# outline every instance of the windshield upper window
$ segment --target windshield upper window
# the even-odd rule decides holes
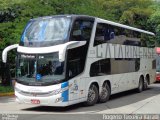
[[[36,43],[40,43],[50,45],[50,43],[61,42],[66,40],[68,35],[70,23],[71,23],[71,18],[67,17],[57,17],[53,18],[49,18],[37,20],[31,20],[26,27],[22,35],[21,39],[21,43],[26,46],[33,46],[38,44]]]
[[[18,56],[17,71],[16,73],[18,81],[26,83],[30,85],[34,85],[39,84],[39,85],[44,84],[53,84],[57,83],[62,80],[64,80],[65,76],[64,69],[64,62],[60,62],[58,57],[58,53],[51,53],[53,54],[37,55],[31,55],[21,54]]]

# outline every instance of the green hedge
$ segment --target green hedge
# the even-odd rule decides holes
[[[15,91],[14,90],[12,86],[0,86],[0,93],[7,93]]]

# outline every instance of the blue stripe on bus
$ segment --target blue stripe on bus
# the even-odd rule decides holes
[[[62,94],[63,102],[67,102],[68,100],[69,92],[68,88],[66,89],[64,89],[66,90],[62,92]],[[68,84],[68,82],[65,82],[61,84],[61,88],[62,90],[67,87],[68,87],[69,82]]]

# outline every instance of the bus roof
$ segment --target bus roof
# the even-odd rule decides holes
[[[64,17],[77,18],[85,18],[96,19],[96,17],[94,17],[86,15],[74,15],[70,14],[66,14],[64,15],[60,15],[46,16],[41,17],[30,19],[33,20],[39,20],[46,19],[50,19],[58,17]]]
[[[67,17],[80,18],[80,17],[87,18],[95,19],[98,21],[96,22],[106,23],[111,25],[120,27],[128,29],[139,32],[152,35],[154,36],[155,34],[151,32],[140,29],[133,27],[118,23],[103,19],[96,17],[86,15],[82,15],[68,14],[64,14],[66,15],[61,15],[47,16],[36,18],[35,18],[31,20],[36,20],[45,19],[57,17]]]

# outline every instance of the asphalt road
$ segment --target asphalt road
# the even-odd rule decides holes
[[[104,114],[160,114],[160,83],[158,83],[150,85],[149,89],[144,91],[141,93],[137,93],[133,90],[113,95],[111,97],[109,101],[105,103],[100,104],[100,103],[93,106],[87,107],[86,107],[82,104],[78,104],[63,108],[59,107],[55,107],[39,106],[33,105],[19,104],[15,102],[15,98],[13,97],[0,97],[0,115],[1,113],[0,120],[4,117],[3,116],[7,114],[10,115],[19,115],[18,120],[64,120],[62,119],[69,120],[79,120],[77,119],[86,120],[99,120],[104,119]]]

